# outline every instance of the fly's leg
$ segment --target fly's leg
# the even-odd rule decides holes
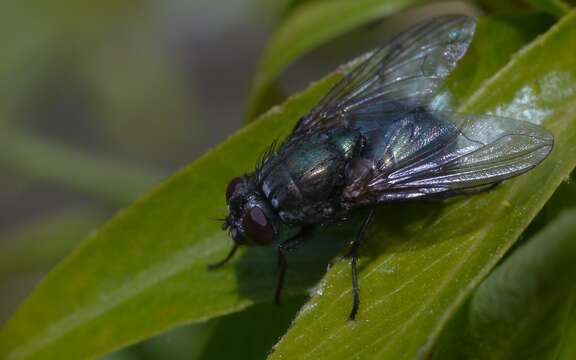
[[[225,258],[217,263],[209,264],[208,267],[209,270],[213,270],[221,267],[227,263],[228,261],[232,259],[236,252],[238,248],[238,244],[234,244],[233,246]]]
[[[375,213],[375,209],[371,208],[368,214],[364,220],[357,234],[355,239],[352,243],[347,255],[350,259],[351,273],[352,278],[353,298],[353,303],[351,311],[349,315],[349,320],[355,320],[356,315],[358,311],[360,302],[359,295],[359,288],[357,276],[357,262],[358,252],[366,231],[368,227],[373,219]]]
[[[281,293],[284,285],[285,273],[287,268],[287,264],[285,255],[286,249],[284,246],[285,242],[279,245],[277,255],[278,253],[277,260],[277,281],[274,298],[274,302],[277,304],[280,304],[281,298]]]
[[[276,304],[280,304],[282,290],[284,285],[285,275],[287,268],[286,253],[298,247],[305,241],[306,236],[310,231],[309,227],[303,229],[300,233],[293,237],[282,242],[278,247],[278,255],[277,262],[278,270],[277,285],[275,291],[274,300]]]

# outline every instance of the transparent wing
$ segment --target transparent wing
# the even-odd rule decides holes
[[[472,39],[475,28],[475,19],[460,15],[450,15],[433,18],[417,24],[398,35],[385,46],[369,54],[368,58],[336,84],[309,114],[301,120],[295,129],[295,133],[308,131],[318,126],[326,126],[327,121],[339,118],[346,114],[378,102],[399,101],[407,105],[425,105],[435,93],[443,79],[449,74],[466,51]]]
[[[378,160],[370,175],[350,185],[345,194],[349,202],[356,205],[378,202],[433,197],[463,193],[483,188],[523,173],[533,168],[546,158],[552,149],[554,140],[552,134],[543,128],[527,122],[507,118],[443,112],[428,112],[423,109],[410,114],[405,122],[399,121],[394,133],[389,136],[387,148],[381,150],[379,154],[383,159]]]

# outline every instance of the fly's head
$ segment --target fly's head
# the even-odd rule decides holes
[[[259,190],[255,181],[249,176],[234,177],[229,183],[226,192],[226,199],[228,207],[228,214],[223,225],[223,230],[228,230],[233,241],[238,245],[267,245],[273,242],[277,235],[278,229],[278,222],[277,217],[270,207],[267,200]]]

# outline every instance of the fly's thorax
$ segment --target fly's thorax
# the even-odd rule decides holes
[[[258,171],[259,185],[262,193],[268,201],[272,209],[280,218],[284,222],[298,225],[322,222],[331,217],[337,211],[338,201],[338,196],[345,184],[345,173],[346,163],[358,153],[358,149],[362,143],[362,137],[356,130],[342,128],[320,131],[297,139],[289,139],[271,156],[266,160]]]

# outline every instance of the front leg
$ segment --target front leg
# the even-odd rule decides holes
[[[208,270],[213,270],[221,267],[227,263],[228,261],[232,259],[236,252],[239,246],[235,243],[227,255],[224,259],[218,262],[214,263],[208,265]]]
[[[275,292],[274,300],[276,304],[280,304],[282,290],[284,285],[285,274],[287,269],[286,253],[296,248],[302,244],[306,239],[307,235],[311,232],[312,227],[305,227],[295,236],[282,242],[278,247],[278,255],[277,259],[278,273],[277,284]]]

